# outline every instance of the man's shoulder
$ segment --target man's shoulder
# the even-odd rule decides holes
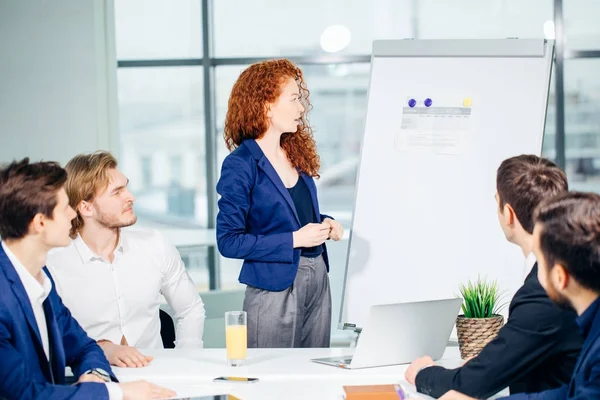
[[[562,308],[556,305],[548,296],[536,277],[530,276],[516,293],[511,301],[509,311],[509,322],[513,320],[515,315],[527,318],[518,318],[522,321],[528,321],[532,324],[540,323],[541,320],[554,321],[556,324],[556,318],[566,318],[570,324],[575,321],[576,315],[572,310]]]
[[[530,274],[526,279],[521,287],[517,291],[514,296],[511,302],[511,308],[516,304],[523,302],[529,302],[533,300],[537,300],[551,304],[551,301],[548,297],[545,291],[539,282],[536,275]]]

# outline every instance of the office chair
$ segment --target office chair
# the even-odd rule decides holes
[[[169,349],[175,348],[175,343],[174,343],[176,339],[174,322],[170,315],[167,312],[160,309],[159,312],[161,327],[160,333],[164,348]]]

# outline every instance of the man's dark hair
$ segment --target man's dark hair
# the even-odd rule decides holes
[[[21,239],[27,234],[29,226],[34,217],[39,213],[51,218],[57,202],[57,193],[65,184],[67,177],[66,171],[56,162],[44,162],[30,163],[28,157],[20,161],[15,161],[6,166],[0,167],[0,236],[3,240],[8,239]]]
[[[534,216],[536,225],[540,224],[540,248],[549,269],[553,268],[556,264],[562,265],[573,278],[582,286],[600,294],[600,195],[594,193],[568,192],[559,195],[545,201],[537,208]]]
[[[509,204],[515,212],[517,218],[524,230],[531,234],[533,233],[533,214],[535,209],[543,200],[568,190],[567,175],[554,163],[546,159],[533,155],[521,155],[504,160],[497,171],[496,187],[499,198],[500,211],[504,208],[504,204]]]

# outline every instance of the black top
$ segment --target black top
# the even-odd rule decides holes
[[[426,368],[419,372],[416,378],[417,391],[437,398],[452,389],[476,398],[487,398],[509,386],[511,394],[539,392],[568,384],[577,361],[582,345],[582,339],[574,311],[560,308],[549,299],[537,278],[537,263],[511,301],[508,320],[499,333],[498,337],[488,344],[479,355],[471,360],[462,367],[450,370],[437,366]]]
[[[315,223],[317,222],[312,203],[310,192],[302,177],[298,177],[298,180],[294,187],[287,189],[294,203],[299,220],[302,227],[309,223]],[[323,250],[323,245],[307,248],[301,248],[301,255],[305,257],[313,258],[322,254]]]

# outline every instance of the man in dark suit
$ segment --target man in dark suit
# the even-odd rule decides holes
[[[505,400],[585,400],[600,399],[600,195],[596,194],[571,192],[560,195],[545,202],[535,211],[534,250],[539,263],[538,277],[540,282],[552,300],[561,306],[574,309],[579,316],[577,321],[585,338],[583,348],[569,383],[556,389],[530,394],[521,393],[509,396]],[[469,397],[453,391],[441,397],[445,400],[473,400]]]
[[[521,248],[526,259],[526,280],[511,301],[507,323],[500,331],[498,337],[487,345],[478,356],[468,361],[460,368],[448,369],[438,366],[428,356],[415,360],[406,372],[406,381],[416,385],[418,391],[437,398],[452,389],[479,398],[489,397],[508,386],[511,393],[536,392],[559,387],[568,382],[581,349],[582,339],[576,324],[576,314],[570,310],[561,309],[552,303],[537,279],[538,268],[533,250],[533,211],[543,200],[568,190],[566,175],[553,162],[531,155],[522,155],[505,160],[497,171],[496,194],[499,221],[507,239]]]
[[[64,186],[67,176],[65,170],[55,163],[47,162],[30,164],[28,158],[0,169],[0,281],[0,399],[142,399],[174,396],[174,392],[146,382],[117,383],[103,352],[96,342],[89,338],[62,302],[44,265],[48,251],[54,247],[69,245],[71,220],[77,215],[69,205]],[[70,366],[78,382],[71,386],[65,385],[65,365]]]

